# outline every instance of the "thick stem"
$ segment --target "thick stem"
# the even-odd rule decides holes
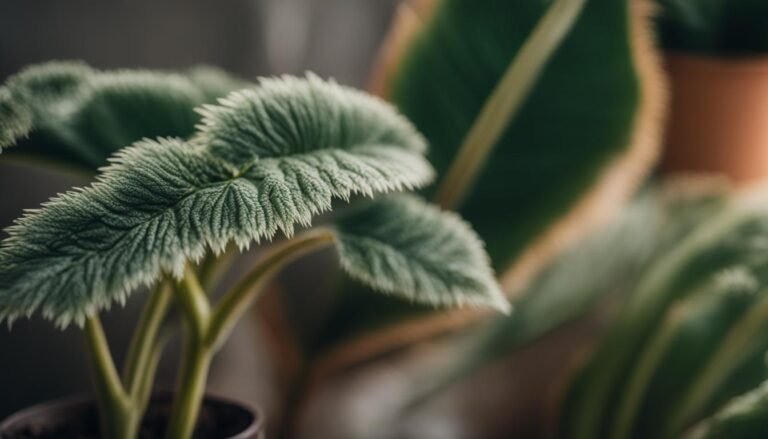
[[[123,373],[123,381],[130,397],[136,398],[144,382],[148,379],[145,375],[152,374],[153,369],[150,364],[157,341],[158,332],[167,313],[172,297],[172,287],[169,281],[164,281],[152,292],[146,303],[130,345]]]
[[[192,437],[204,396],[208,374],[213,356],[213,351],[205,346],[201,340],[191,336],[186,342],[182,370],[167,435],[167,439],[184,439]]]
[[[192,436],[203,399],[207,379],[207,375],[212,357],[212,351],[206,348],[204,343],[209,326],[210,306],[207,295],[202,288],[193,269],[188,264],[185,268],[184,278],[179,284],[177,290],[177,296],[183,315],[186,330],[185,353],[167,434],[167,439],[184,439]]]
[[[100,418],[100,425],[104,439],[134,439],[138,431],[140,417],[123,387],[113,361],[101,323],[97,315],[87,318],[85,325],[85,339],[96,391]]]
[[[465,138],[451,166],[444,177],[436,195],[436,201],[443,208],[454,209],[463,201],[499,140],[524,104],[526,99],[534,87],[543,69],[572,27],[587,0],[555,0],[533,30],[485,103]]]
[[[277,272],[287,264],[312,251],[329,244],[335,239],[333,233],[327,230],[317,230],[305,233],[269,251],[251,272],[247,275],[225,295],[215,309],[211,318],[207,343],[214,349],[218,348],[229,335],[237,322],[263,289],[264,284]]]
[[[288,263],[312,250],[316,249],[333,241],[334,237],[332,232],[325,230],[318,230],[305,233],[271,250],[248,275],[223,296],[219,304],[211,311],[210,302],[193,269],[188,265],[185,269],[184,278],[178,286],[178,299],[187,329],[184,360],[167,435],[168,439],[184,439],[192,436],[204,396],[208,372],[214,355],[228,336],[245,311],[253,302],[271,276]]]

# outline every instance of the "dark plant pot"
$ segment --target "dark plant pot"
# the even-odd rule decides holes
[[[666,143],[662,166],[667,173],[690,172],[715,172],[725,174],[738,184],[747,184],[768,178],[768,95],[768,56],[730,59],[678,54],[667,54],[666,65],[670,80],[671,104],[666,136]]]
[[[99,439],[98,413],[94,400],[89,398],[69,398],[45,403],[22,410],[9,417],[0,424],[0,439]],[[264,422],[259,412],[245,403],[208,395],[205,399],[194,435],[194,439],[264,439]],[[152,398],[139,433],[139,439],[163,439],[173,398],[171,393],[159,393]]]

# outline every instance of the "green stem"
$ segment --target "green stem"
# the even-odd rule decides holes
[[[753,340],[758,332],[764,329],[768,318],[768,298],[764,298],[751,308],[746,314],[728,333],[719,346],[711,359],[697,377],[670,418],[665,429],[663,437],[667,438],[676,437],[703,409],[710,401],[712,396],[723,382],[733,371],[738,366],[743,348]],[[768,294],[765,290],[757,294]]]
[[[190,336],[186,342],[182,369],[167,435],[167,439],[184,439],[192,437],[204,396],[207,378],[214,352],[205,346],[202,340]]]
[[[184,278],[178,287],[178,299],[184,318],[187,331],[184,360],[167,436],[170,439],[184,439],[192,436],[205,391],[208,372],[214,355],[229,335],[237,322],[263,289],[266,282],[280,269],[290,262],[312,250],[316,249],[333,241],[334,237],[333,233],[327,230],[318,230],[305,233],[270,250],[257,266],[230,290],[224,296],[212,312],[208,297],[200,284],[194,270],[188,264],[185,270]]]
[[[210,305],[207,295],[201,286],[193,269],[188,263],[185,268],[184,276],[177,289],[177,296],[184,319],[186,331],[185,350],[180,377],[170,419],[167,435],[168,439],[183,439],[192,437],[202,402],[209,368],[213,356],[211,351],[205,347],[205,338],[209,327]]]
[[[483,106],[479,115],[472,125],[443,181],[436,194],[436,202],[443,208],[454,209],[463,201],[499,140],[524,104],[526,99],[534,87],[543,69],[572,27],[582,10],[586,0],[555,0],[533,30]]]
[[[159,339],[155,341],[145,364],[146,371],[139,376],[136,393],[133,397],[136,402],[140,415],[143,416],[150,400],[152,392],[152,388],[156,374],[157,368],[164,348],[167,343],[167,336],[161,335]]]
[[[207,331],[211,312],[211,306],[207,295],[200,284],[196,274],[189,264],[185,268],[184,276],[178,287],[178,293],[177,297],[185,319],[189,325],[193,335],[202,340]]]
[[[166,315],[172,298],[172,287],[169,281],[165,281],[152,291],[146,303],[137,327],[130,344],[123,374],[123,381],[130,396],[135,399],[141,389],[141,384],[147,380],[146,374],[151,374],[149,364],[156,342],[157,334]]]
[[[277,272],[283,267],[289,263],[308,253],[333,242],[334,236],[332,232],[322,229],[304,233],[289,241],[275,247],[259,262],[255,268],[227,293],[216,307],[211,318],[207,342],[210,347],[217,349],[228,336],[237,322],[263,289],[264,284]]]
[[[114,364],[99,317],[95,315],[88,318],[85,323],[85,338],[96,390],[102,434],[106,439],[132,439],[136,437],[140,417],[136,412],[134,404],[125,392]]]

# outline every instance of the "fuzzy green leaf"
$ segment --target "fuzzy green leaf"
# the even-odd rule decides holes
[[[428,182],[433,172],[422,155],[426,146],[418,133],[387,104],[353,90],[309,76],[307,80],[288,78],[263,80],[257,90],[232,93],[220,107],[206,107],[202,133],[187,143],[179,139],[145,140],[119,152],[93,186],[63,195],[18,221],[0,251],[0,318],[11,319],[39,310],[62,327],[114,302],[123,301],[136,285],[154,282],[162,271],[180,274],[185,260],[201,258],[208,247],[220,252],[233,239],[241,248],[264,238],[271,239],[279,230],[290,236],[295,225],[309,225],[314,214],[329,210],[333,199],[347,199],[354,194],[372,195],[420,186]]]
[[[123,70],[99,72],[79,63],[65,62],[52,62],[31,67],[10,78],[0,92],[0,112],[20,115],[0,125],[0,151],[29,136],[15,152],[56,160],[94,170],[105,163],[107,158],[118,149],[146,137],[170,136],[186,138],[192,134],[201,117],[193,111],[195,107],[219,97],[240,86],[239,82],[215,69],[201,68],[192,69],[187,75],[171,73]]]
[[[493,275],[483,244],[468,224],[452,213],[442,211],[413,196],[397,195],[371,203],[338,223],[337,244],[342,268],[352,277],[380,291],[400,296],[413,301],[434,306],[453,305],[477,305],[490,306],[507,313],[510,308]]]

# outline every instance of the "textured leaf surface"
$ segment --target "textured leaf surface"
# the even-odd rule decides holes
[[[387,104],[356,91],[311,76],[305,80],[289,78],[263,80],[256,91],[234,92],[217,107],[206,107],[201,133],[190,142],[174,139],[140,142],[119,152],[93,186],[65,194],[21,219],[9,232],[10,236],[0,251],[0,316],[10,319],[42,309],[43,314],[63,326],[117,300],[121,302],[136,285],[154,281],[162,271],[181,273],[185,259],[199,259],[208,247],[220,252],[231,239],[242,247],[255,240],[271,237],[279,231],[291,235],[295,225],[309,225],[312,215],[330,209],[333,198],[347,199],[354,194],[370,195],[421,186],[430,180],[433,172],[422,155],[425,145],[419,134]]]
[[[455,214],[443,212],[413,196],[398,195],[374,202],[339,222],[337,236],[341,265],[350,276],[380,291],[401,296],[412,301],[435,306],[448,305],[490,305],[504,312],[509,311],[509,305],[496,282],[482,243],[470,227]]]
[[[745,394],[734,399],[715,415],[704,421],[684,438],[688,439],[757,439],[764,438],[768,429],[768,382],[764,382],[760,386]]]
[[[93,170],[106,163],[106,159],[115,151],[145,137],[172,136],[185,138],[192,134],[200,116],[194,112],[194,108],[242,86],[240,82],[215,69],[207,68],[194,68],[187,75],[136,70],[96,71],[81,63],[65,62],[53,62],[30,67],[8,79],[6,85],[0,89],[0,111],[4,120],[0,126],[0,150],[21,142],[12,152],[31,155],[50,160],[56,160]],[[9,113],[16,117],[5,117]]]

